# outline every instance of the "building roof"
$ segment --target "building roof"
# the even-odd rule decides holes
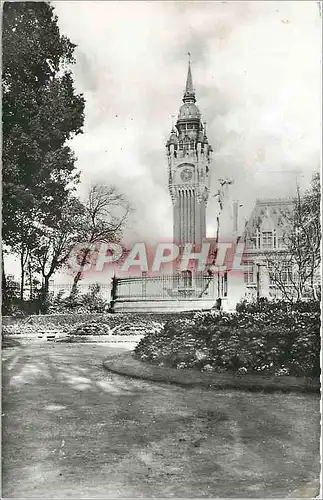
[[[257,229],[268,230],[278,229],[284,227],[288,224],[287,215],[291,212],[294,202],[292,198],[284,198],[268,199],[257,199],[255,205],[247,222],[246,223],[243,237],[245,240],[253,236],[253,235]]]

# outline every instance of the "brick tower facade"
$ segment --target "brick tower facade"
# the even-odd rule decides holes
[[[206,135],[206,123],[202,123],[200,111],[196,105],[195,93],[192,80],[191,67],[189,62],[186,86],[183,98],[183,103],[180,108],[176,125],[172,130],[166,145],[166,149],[168,161],[169,189],[173,205],[173,241],[181,247],[190,242],[195,246],[200,245],[206,236],[206,207],[209,195],[210,175],[210,168],[212,149]]]

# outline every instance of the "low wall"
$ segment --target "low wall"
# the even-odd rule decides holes
[[[148,314],[151,313],[154,317],[160,314],[176,314],[185,313],[193,311],[209,310],[216,306],[216,299],[176,300],[133,300],[124,301],[118,299],[115,303],[115,310],[116,312],[137,314],[136,313]]]

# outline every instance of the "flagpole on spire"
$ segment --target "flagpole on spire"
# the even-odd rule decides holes
[[[191,54],[189,51],[188,54],[189,58],[188,63],[188,70],[187,74],[186,85],[184,95],[184,99],[189,99],[194,101],[195,103],[195,94],[193,86],[192,76],[191,69]]]

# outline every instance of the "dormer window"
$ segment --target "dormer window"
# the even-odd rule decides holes
[[[262,232],[261,245],[262,249],[272,249],[274,240],[273,237],[273,232],[271,231],[264,231]]]

